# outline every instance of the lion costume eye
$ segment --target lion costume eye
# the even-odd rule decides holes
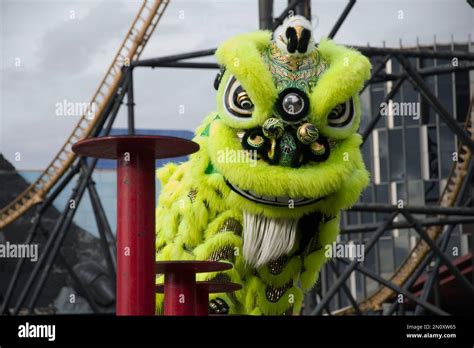
[[[328,125],[332,127],[341,128],[345,127],[351,124],[354,117],[354,109],[355,111],[354,104],[352,98],[347,101],[338,105],[332,109],[328,116]]]
[[[223,97],[224,98],[223,102],[226,110],[229,114],[229,116],[246,119],[251,118],[254,107],[254,105],[251,100],[247,93],[243,88],[240,83],[234,76],[230,76],[229,80],[226,86]]]

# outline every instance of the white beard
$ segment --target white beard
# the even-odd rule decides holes
[[[244,220],[243,227],[243,256],[247,265],[258,268],[277,258],[290,252],[295,243],[298,219],[269,218],[262,215],[254,215],[244,211],[243,216]]]

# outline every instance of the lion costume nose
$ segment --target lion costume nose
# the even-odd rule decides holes
[[[309,108],[309,99],[307,95],[302,91],[296,88],[285,88],[279,95],[277,100],[275,104],[275,108],[279,116],[285,121],[291,123],[300,121],[307,116]]]
[[[254,128],[246,131],[242,139],[242,145],[245,149],[256,151],[262,159],[273,165],[290,166],[296,168],[310,161],[320,162],[325,160],[329,157],[330,148],[327,139],[319,133],[318,129],[312,124],[308,122],[297,125],[287,123],[279,118],[273,117],[266,120],[261,128]]]

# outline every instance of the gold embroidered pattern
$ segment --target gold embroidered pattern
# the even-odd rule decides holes
[[[197,190],[194,189],[190,191],[187,195],[191,202],[192,203],[194,203],[197,193]]]
[[[241,223],[237,220],[233,218],[229,218],[224,221],[224,222],[218,231],[218,233],[224,232],[228,232],[230,231],[237,235],[241,235],[242,233],[242,227]]]
[[[294,282],[290,281],[282,287],[274,287],[270,285],[266,287],[266,297],[268,301],[275,303],[279,301],[286,291],[292,287],[293,283]]]
[[[327,68],[327,64],[321,60],[320,55],[316,49],[308,55],[302,56],[283,54],[274,42],[263,55],[263,58],[265,63],[272,74],[273,79],[279,91],[291,87],[295,87],[308,92],[315,86],[320,76]]]
[[[210,254],[209,259],[211,261],[215,261],[226,260],[233,261],[234,257],[234,249],[231,245],[227,245],[214,251]]]
[[[288,260],[288,257],[285,255],[282,256],[269,262],[268,265],[269,272],[274,275],[280,274]]]

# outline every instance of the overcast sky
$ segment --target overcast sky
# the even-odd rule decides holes
[[[120,0],[82,1],[1,0],[0,49],[1,54],[0,125],[0,152],[19,169],[43,169],[51,160],[78,121],[79,116],[55,116],[56,103],[64,101],[80,103],[89,102],[139,8],[141,1]],[[435,35],[439,43],[451,42],[451,34],[455,41],[466,42],[474,26],[473,11],[465,0],[413,0],[409,1],[373,0],[359,0],[356,4],[335,38],[340,44],[381,46],[384,40],[387,46],[398,46],[400,38],[404,46],[414,45],[418,37],[421,44],[432,44]],[[141,57],[148,58],[211,48],[233,35],[258,29],[258,0],[215,1],[172,0]],[[216,71],[185,69],[140,69],[135,70],[136,128],[193,130],[205,115],[215,108],[215,94],[212,84]],[[348,1],[312,1],[314,35],[317,41],[328,33]],[[275,1],[275,15],[279,15],[288,1]],[[116,123],[116,127],[126,127],[124,107]],[[16,152],[21,153],[21,161],[15,161]],[[200,61],[215,61],[212,56]],[[180,114],[180,105],[184,106],[184,113]]]

